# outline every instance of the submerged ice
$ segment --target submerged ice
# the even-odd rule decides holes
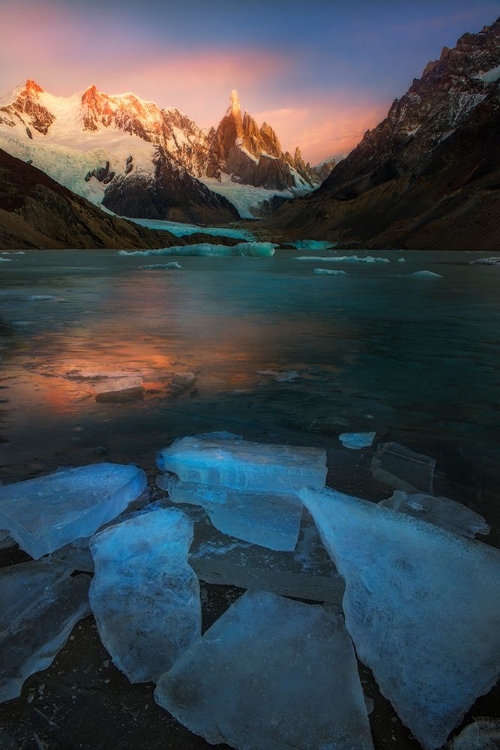
[[[440,747],[477,697],[488,692],[500,675],[500,552],[492,547],[452,534],[416,519],[381,506],[327,489],[319,490],[305,488],[300,491],[301,498],[315,519],[324,542],[346,584],[343,606],[347,627],[360,659],[371,668],[383,694],[391,701],[399,716],[426,750]]]
[[[293,747],[297,750],[369,750],[373,748],[365,703],[357,670],[355,655],[341,616],[322,607],[288,600],[266,592],[246,592],[205,634],[184,653],[170,671],[160,677],[155,694],[156,700],[183,724],[212,744],[224,742],[240,750],[286,750]]]

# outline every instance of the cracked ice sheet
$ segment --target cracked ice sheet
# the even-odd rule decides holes
[[[224,742],[239,750],[292,750],[373,750],[366,708],[357,670],[355,655],[340,614],[325,610],[320,606],[292,601],[266,592],[252,591],[244,594],[179,660],[158,682],[155,699],[189,729],[213,744]]]
[[[92,537],[90,545],[95,564],[95,573],[89,593],[91,606],[101,639],[117,667],[125,673],[131,682],[156,681],[199,636],[201,631],[201,608],[198,578],[186,560],[193,533],[193,524],[180,510],[154,510],[110,527]]]
[[[104,524],[117,516],[142,493],[147,484],[145,472],[135,466],[106,463],[100,463],[59,471],[53,474],[0,487],[0,528],[8,530],[11,535],[30,556],[37,559],[79,538],[89,536]]]
[[[2,656],[0,667],[0,703],[19,696],[24,682],[29,676],[48,667],[67,640],[74,625],[81,619],[90,613],[88,599],[89,575],[82,574],[75,577],[68,577],[46,588],[43,596],[39,598],[34,606],[27,608],[11,627],[0,635],[0,649]]]
[[[371,668],[383,694],[391,701],[399,716],[426,750],[440,747],[477,697],[489,691],[500,675],[500,551],[487,545],[460,537],[426,523],[372,503],[327,489],[320,491],[306,488],[300,491],[301,499],[314,517],[322,538],[346,584],[343,606],[348,630],[361,660]]]

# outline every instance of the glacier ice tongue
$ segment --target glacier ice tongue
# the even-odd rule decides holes
[[[440,747],[477,697],[489,691],[500,675],[500,552],[495,548],[445,531],[429,524],[370,502],[332,491],[305,488],[298,493],[316,521],[323,540],[346,584],[343,606],[346,624],[360,659],[371,668],[383,694],[391,701],[399,716],[426,750]]]
[[[95,564],[95,573],[89,593],[91,606],[101,639],[117,667],[125,673],[131,682],[155,681],[164,672],[168,670],[184,650],[199,637],[201,630],[201,608],[198,578],[186,560],[193,533],[193,523],[178,509],[157,510],[139,515],[99,532],[89,541]]]
[[[380,501],[378,504],[407,514],[457,534],[472,538],[478,533],[487,535],[490,531],[490,527],[482,516],[462,504],[448,498],[439,496],[433,496],[421,493],[408,493],[396,490],[390,498]]]
[[[206,435],[180,438],[157,454],[157,465],[160,470],[175,473],[182,481],[209,484],[220,484],[234,489],[249,490],[261,490],[275,493],[288,492],[305,485],[323,488],[326,477],[326,454],[323,449],[293,446],[256,443],[242,440],[227,440]]]
[[[246,593],[198,640],[158,682],[154,698],[192,732],[203,736],[211,745],[224,742],[240,750],[314,750],[332,748],[336,750],[369,750],[373,748],[366,709],[352,646],[340,616],[321,607],[288,600],[266,592],[254,591]]]
[[[48,667],[69,636],[74,624],[90,613],[88,598],[89,576],[82,574],[75,577],[67,577],[47,587],[44,593],[13,622],[12,626],[0,634],[0,649],[2,656],[0,667],[0,702],[12,699],[20,695],[23,683],[32,674]]]
[[[213,525],[224,534],[275,550],[292,551],[296,546],[299,534],[303,506],[296,495],[267,492],[234,490],[218,485],[199,484],[179,481],[174,475],[164,475],[158,479],[158,485],[168,491],[170,499],[176,503],[185,503],[199,505],[205,509]]]
[[[7,530],[23,549],[34,558],[39,558],[79,538],[92,535],[98,528],[118,515],[143,492],[147,484],[145,472],[135,466],[106,463],[100,463],[60,471],[53,474],[0,487],[0,528]]]

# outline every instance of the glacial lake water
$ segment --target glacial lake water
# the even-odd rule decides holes
[[[456,485],[456,493],[494,525],[491,542],[497,545],[500,511],[500,268],[469,264],[476,254],[427,252],[371,252],[390,261],[373,263],[319,260],[353,253],[326,251],[311,253],[279,249],[273,258],[178,257],[182,269],[142,269],[143,265],[176,259],[119,255],[114,251],[44,251],[0,256],[0,339],[2,367],[0,398],[0,480],[13,481],[65,466],[100,460],[134,462],[152,469],[156,451],[177,436],[224,429],[254,440],[325,446],[337,457],[350,453],[338,442],[338,432],[377,431],[376,444],[392,440],[437,459],[436,471]],[[127,386],[140,386],[124,404],[95,399],[100,392]],[[179,394],[171,388],[175,377],[187,373],[196,375],[194,387]],[[341,460],[330,483],[346,489]],[[367,498],[371,489],[361,479],[351,485]],[[345,275],[317,275],[315,267],[346,271]],[[442,277],[417,278],[409,275],[426,269]],[[379,488],[379,498],[392,493]]]

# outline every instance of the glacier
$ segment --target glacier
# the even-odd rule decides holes
[[[317,605],[311,605],[282,598],[266,592],[247,592],[220,617],[210,629],[183,654],[173,668],[159,679],[155,693],[156,701],[193,732],[203,737],[211,744],[225,743],[240,750],[353,750],[374,750],[353,648],[345,629],[341,615]]]
[[[318,490],[304,488],[298,493],[317,523],[322,539],[346,584],[343,606],[346,625],[359,657],[373,672],[382,692],[391,702],[403,722],[426,750],[439,749],[477,697],[488,692],[500,676],[500,551],[485,544],[456,535],[419,520],[373,503],[328,489]]]

